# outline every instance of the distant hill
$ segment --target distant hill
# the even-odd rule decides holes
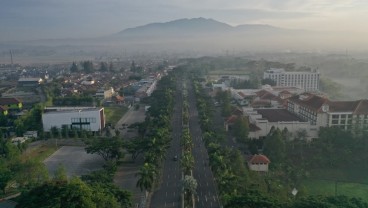
[[[261,32],[266,33],[275,33],[286,32],[290,30],[288,30],[267,25],[253,25],[249,24],[245,25],[241,25],[234,27],[225,23],[220,22],[212,19],[201,18],[185,19],[180,19],[168,22],[162,23],[153,23],[141,26],[126,29],[114,35],[116,37],[153,37],[157,36],[164,37],[170,36],[171,37],[178,36],[180,37],[190,35],[193,37],[198,36],[208,35],[213,36],[224,35],[224,34],[228,35],[232,34],[234,35],[244,33],[257,33]]]

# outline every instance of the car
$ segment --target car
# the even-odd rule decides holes
[[[178,160],[178,156],[176,154],[173,158],[173,161],[177,161]]]

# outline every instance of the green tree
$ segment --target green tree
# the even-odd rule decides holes
[[[193,169],[195,161],[194,162],[194,158],[193,155],[190,153],[192,152],[184,152],[184,153],[180,161],[180,164],[182,168],[185,175],[190,175],[190,171]]]
[[[183,180],[182,181],[182,190],[184,194],[185,202],[186,200],[187,204],[191,204],[192,195],[195,195],[198,184],[196,180],[193,176],[185,175]]]
[[[105,161],[109,161],[113,160],[116,161],[123,157],[124,155],[123,149],[124,145],[124,144],[121,138],[113,137],[112,138],[106,137],[102,138],[92,137],[94,138],[87,139],[85,140],[86,146],[85,151],[90,154],[95,154],[95,153],[101,156]]]
[[[105,62],[100,62],[100,69],[98,69],[102,72],[107,72],[108,70],[108,64]]]
[[[70,68],[70,72],[73,73],[78,72],[79,71],[78,66],[76,63],[77,62],[73,62]]]
[[[268,135],[264,141],[264,152],[270,159],[273,164],[277,164],[282,163],[284,158],[285,158],[285,142],[283,141],[281,131],[278,129],[276,129],[272,134]]]
[[[266,85],[267,84],[271,86],[275,86],[276,85],[276,81],[273,80],[269,78],[265,78],[267,79],[262,79],[261,83],[263,84],[261,85]]]
[[[242,116],[238,116],[238,117],[235,122],[233,129],[234,129],[234,136],[236,137],[237,141],[242,142],[240,143],[245,143],[248,137],[249,131],[249,124],[248,119]]]
[[[5,163],[5,161],[1,160],[0,163],[0,188],[3,192],[4,195],[6,192],[6,188],[9,182],[13,177],[13,174],[10,169],[9,169]]]
[[[94,69],[92,61],[86,61],[82,62],[82,64],[84,72],[88,74],[89,73],[93,72],[94,70]]]
[[[122,207],[115,196],[106,191],[106,189],[101,189],[98,187],[91,186],[85,183],[77,178],[73,178],[70,182],[66,181],[50,181],[43,184],[32,189],[28,192],[24,192],[20,197],[18,203],[16,207],[19,208],[27,207],[28,208],[39,208],[43,207],[58,208],[62,208],[66,207],[73,208],[115,208]]]
[[[140,169],[136,176],[139,176],[139,178],[136,185],[138,187],[142,190],[141,191],[145,190],[147,191],[151,191],[154,181],[154,179],[156,175],[156,168],[154,165],[147,163],[145,163]]]
[[[112,62],[110,62],[109,67],[109,71],[112,72],[114,71],[114,66]]]

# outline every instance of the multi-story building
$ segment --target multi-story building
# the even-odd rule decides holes
[[[363,126],[368,127],[368,100],[346,101],[332,101],[324,97],[306,93],[301,95],[289,98],[288,102],[287,109],[301,118],[310,122],[310,123],[317,131],[321,127],[338,127],[345,130],[349,130],[354,127]]]
[[[266,79],[266,78],[271,79],[275,81],[277,86],[294,87],[298,87],[303,89],[306,91],[318,91],[319,87],[319,79],[320,75],[318,71],[317,70],[307,71],[290,72],[283,69],[272,68],[264,72],[263,78]]]
[[[249,123],[255,127],[254,130],[250,129],[249,138],[256,139],[267,136],[272,128],[277,128],[281,130],[286,128],[291,134],[291,136],[296,136],[299,131],[304,130],[310,133],[310,129],[311,125],[308,122],[304,120],[284,109],[280,109],[278,108],[274,109],[268,108],[269,109],[263,108],[258,109],[248,108],[243,108],[243,112],[249,118]],[[308,134],[308,139],[317,136],[314,134]]]
[[[59,129],[66,127],[69,129],[74,129],[85,130],[95,132],[101,131],[105,126],[105,121],[104,108],[84,107],[50,107],[45,109],[45,111],[42,115],[43,128],[45,132],[50,132],[51,128],[55,127]]]
[[[111,87],[108,89],[102,89],[104,88],[97,90],[97,91],[95,95],[97,98],[102,99],[111,99],[112,97],[115,93],[114,89]]]

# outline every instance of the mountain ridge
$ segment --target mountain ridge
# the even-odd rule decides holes
[[[186,18],[174,20],[166,22],[156,23],[151,23],[135,27],[127,28],[113,35],[116,36],[133,35],[143,35],[144,32],[147,37],[150,33],[154,35],[162,33],[163,34],[169,32],[170,34],[177,33],[182,34],[183,32],[189,34],[211,33],[215,32],[228,33],[235,32],[233,33],[242,32],[267,31],[273,32],[278,31],[289,30],[265,24],[243,24],[234,26],[209,18],[198,17],[200,18]]]

